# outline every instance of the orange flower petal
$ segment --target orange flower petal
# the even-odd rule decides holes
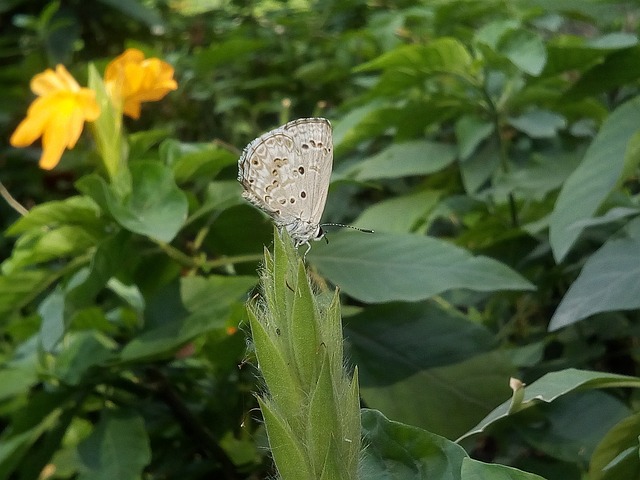
[[[13,146],[27,146],[34,142],[38,137],[42,137],[42,145],[43,151],[40,161],[41,168],[52,169],[58,164],[65,148],[73,148],[77,142],[83,129],[85,121],[95,121],[100,113],[100,108],[97,102],[95,93],[89,89],[80,87],[64,66],[58,65],[55,71],[48,69],[42,73],[35,76],[31,82],[32,90],[40,96],[30,106],[27,112],[27,116],[18,126],[12,135],[10,141]]]
[[[173,79],[174,69],[167,63],[155,58],[146,59],[141,51],[134,49],[129,49],[109,64],[105,72],[105,82],[112,98],[121,104],[124,114],[135,119],[140,118],[141,102],[156,101],[162,99],[169,91],[177,89],[177,82]]]
[[[77,95],[78,101],[81,106],[85,120],[91,122],[96,121],[100,114],[100,107],[96,100],[96,96],[95,92],[89,89],[83,88]]]
[[[30,85],[33,92],[39,96],[44,96],[56,93],[62,91],[76,91],[80,90],[80,87],[63,65],[57,65],[55,73],[52,69],[46,69],[43,73],[35,75],[32,80]]]
[[[44,132],[42,140],[43,152],[39,162],[39,166],[44,169],[49,170],[53,169],[59,162],[66,146],[68,142],[68,137],[66,131],[66,127],[63,116],[53,117]]]
[[[13,133],[10,139],[10,144],[15,147],[25,147],[30,145],[43,134],[44,129],[50,118],[55,112],[55,102],[51,102],[51,97],[42,97],[35,100],[29,108],[26,118],[21,122]]]

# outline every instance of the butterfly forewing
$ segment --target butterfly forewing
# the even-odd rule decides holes
[[[328,120],[321,118],[313,118],[309,119],[301,119],[290,122],[282,128],[293,135],[297,149],[300,153],[298,170],[305,173],[301,176],[301,183],[305,189],[309,199],[310,209],[305,211],[306,219],[314,225],[319,224],[326,202],[332,168],[333,154],[332,133],[331,126]]]
[[[248,145],[239,161],[239,180],[244,188],[243,196],[255,205],[270,215],[278,225],[286,227],[298,243],[306,243],[317,234],[321,215],[324,209],[331,172],[333,154],[332,149],[331,126],[327,120],[318,118],[296,120],[263,135]]]

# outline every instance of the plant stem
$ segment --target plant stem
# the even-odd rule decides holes
[[[11,207],[17,212],[21,215],[24,216],[28,214],[28,210],[15,199],[0,181],[0,194]]]

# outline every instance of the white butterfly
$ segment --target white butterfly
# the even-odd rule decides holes
[[[330,122],[323,118],[303,118],[290,122],[255,139],[244,150],[238,163],[239,169],[238,179],[244,188],[243,197],[272,217],[277,226],[285,228],[293,239],[296,247],[305,244],[310,247],[309,240],[320,240],[324,235],[320,221],[326,202],[333,161],[332,131]]]

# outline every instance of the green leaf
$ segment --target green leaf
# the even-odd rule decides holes
[[[639,447],[638,431],[640,433],[640,413],[636,413],[622,420],[617,424],[604,436],[591,457],[589,468],[589,478],[593,480],[614,480],[626,478],[640,478],[640,459],[638,455]]]
[[[149,27],[153,27],[157,32],[157,29],[163,26],[163,21],[159,10],[144,4],[136,0],[97,0],[118,10],[128,17],[136,19]]]
[[[197,69],[202,73],[207,75],[214,69],[230,63],[237,62],[242,58],[246,58],[267,46],[265,41],[252,38],[242,37],[235,37],[225,41],[219,41],[213,42],[206,47],[192,53],[193,59]]]
[[[619,180],[625,165],[628,143],[638,130],[640,123],[640,97],[636,97],[617,108],[606,121],[587,151],[581,164],[567,180],[563,186],[550,219],[550,241],[555,259],[558,263],[565,257],[581,233],[582,228],[575,228],[576,222],[591,218]]]
[[[472,58],[466,48],[458,39],[443,37],[434,40],[427,45],[414,44],[401,46],[391,51],[384,53],[379,57],[356,68],[355,72],[360,72],[384,69],[400,71],[404,69],[418,71],[425,73],[458,73],[462,75],[467,75]]]
[[[407,233],[414,232],[420,224],[424,223],[430,212],[437,204],[442,194],[441,192],[427,190],[407,195],[394,197],[377,203],[364,210],[352,225],[360,228],[371,229],[376,232]]]
[[[461,478],[465,480],[544,480],[543,477],[514,468],[502,465],[485,463],[469,458],[464,458],[461,471]]]
[[[525,387],[525,394],[519,408],[514,411],[512,410],[511,399],[505,402],[490,413],[475,427],[458,439],[458,442],[462,439],[484,431],[490,426],[501,419],[507,417],[510,413],[514,413],[530,406],[534,405],[538,402],[545,402],[549,403],[564,395],[576,391],[598,388],[623,387],[634,388],[640,388],[640,378],[600,372],[572,369],[567,369],[561,371],[548,373],[530,385]]]
[[[16,242],[11,257],[2,263],[2,268],[5,273],[25,268],[29,266],[63,258],[78,256],[92,247],[99,241],[99,237],[93,232],[88,231],[85,227],[72,225],[63,225],[57,228],[50,229],[42,228],[32,230],[22,235]]]
[[[131,241],[131,234],[123,229],[99,242],[94,251],[89,268],[79,272],[74,278],[74,282],[69,283],[66,300],[76,308],[81,308],[94,305],[95,298],[105,286],[110,278],[116,275],[123,268],[122,261],[126,258],[130,258],[130,251],[135,248]]]
[[[496,51],[500,40],[506,33],[513,31],[521,27],[520,21],[515,19],[500,19],[498,20],[493,20],[483,25],[475,32],[474,37],[475,41],[489,46],[492,50]]]
[[[214,178],[222,169],[237,162],[237,156],[225,149],[223,149],[211,143],[189,143],[179,142],[172,139],[168,139],[162,143],[160,150],[161,156],[164,163],[172,167],[176,182],[181,183],[196,180],[206,180]]]
[[[597,251],[588,258],[580,274],[565,295],[550,321],[549,330],[553,331],[572,324],[589,316],[597,313],[615,310],[628,310],[640,308],[640,265],[638,261],[638,253],[640,249],[640,218],[635,218],[618,235],[611,238]]]
[[[345,330],[349,347],[349,356],[361,370],[361,379],[363,384],[391,384],[427,369],[459,362],[488,351],[494,346],[495,341],[489,330],[469,320],[453,308],[445,308],[434,302],[427,301],[418,303],[393,303],[371,306],[359,313],[349,317]]]
[[[151,156],[156,154],[151,149],[171,135],[171,130],[168,128],[155,128],[153,129],[129,133],[127,138],[129,143],[129,158],[137,160],[143,159],[145,155]]]
[[[638,45],[638,38],[636,34],[625,32],[612,32],[607,34],[591,39],[586,43],[592,48],[605,49],[626,49],[630,47]]]
[[[97,205],[90,198],[82,196],[74,196],[64,200],[58,201],[52,201],[36,206],[30,210],[27,215],[22,217],[7,229],[6,234],[12,236],[21,234],[33,229],[45,227],[51,227],[63,225],[84,225],[92,229],[98,229],[103,226],[103,222],[99,219],[100,211]]]
[[[561,187],[563,183],[573,172],[580,161],[579,153],[575,152],[563,152],[549,155],[537,155],[524,165],[515,165],[507,172],[498,172],[495,176],[491,193],[497,201],[508,202],[508,193],[513,193],[519,199],[534,199],[540,201],[544,200],[548,193]]]
[[[78,480],[130,480],[137,480],[141,477],[144,467],[149,464],[151,457],[150,447],[144,420],[139,416],[131,411],[103,409],[100,421],[90,436],[80,443],[77,450],[81,464],[81,473]]]
[[[509,393],[508,380],[515,372],[504,353],[498,352],[492,352],[474,356],[461,362],[425,369],[417,369],[411,376],[404,376],[411,368],[405,365],[388,365],[389,372],[384,373],[367,371],[368,365],[359,363],[361,387],[360,394],[366,405],[379,410],[390,417],[407,424],[413,425],[450,438],[455,438],[467,431],[506,397]],[[393,373],[399,374],[395,382],[390,382]],[[425,414],[425,412],[438,412],[434,414]]]
[[[42,319],[40,330],[40,341],[43,348],[46,352],[51,352],[63,336],[66,328],[64,318],[64,313],[65,297],[62,288],[58,287],[46,297],[38,307],[38,312]]]
[[[493,124],[476,116],[468,115],[464,115],[459,118],[455,125],[455,132],[458,143],[459,155],[460,160],[463,161],[469,158],[480,144],[483,141],[494,132],[494,128]]]
[[[468,252],[441,240],[423,236],[377,233],[368,235],[351,232],[342,232],[331,236],[329,245],[314,247],[308,257],[321,273],[353,298],[370,303],[379,303],[397,300],[415,301],[428,298],[452,289],[464,288],[479,291],[514,290],[533,290],[533,285],[507,266],[495,260],[480,256],[474,257]]]
[[[607,393],[596,390],[572,393],[558,398],[551,403],[540,403],[534,406],[532,410],[514,420],[518,433],[529,445],[552,458],[586,467],[592,454],[600,440],[613,425],[630,414],[630,409],[622,401]],[[534,419],[527,421],[531,417],[545,418],[545,422],[541,424]]]
[[[112,357],[117,345],[113,340],[97,332],[91,331],[81,331],[72,333],[65,338],[64,349],[57,355],[54,371],[55,375],[65,383],[71,385],[77,385],[83,377],[93,366],[100,365]]]
[[[558,131],[566,128],[567,122],[564,117],[556,113],[545,110],[536,109],[525,113],[517,117],[509,119],[509,124],[533,138],[552,138],[558,135]]]
[[[32,386],[36,384],[39,380],[38,374],[35,366],[28,365],[26,366],[18,366],[0,369],[0,402],[20,394],[27,394]]]
[[[381,480],[396,479],[408,480],[443,479],[462,480],[461,473],[462,464],[467,455],[463,448],[445,438],[415,427],[390,420],[375,410],[363,409],[362,414],[363,442],[366,447],[362,453],[361,470],[366,480]]]
[[[186,195],[176,186],[172,173],[166,166],[153,162],[142,161],[131,164],[131,192],[124,194],[119,194],[101,178],[95,175],[91,175],[78,180],[76,187],[93,198],[100,204],[105,204],[116,221],[132,232],[148,236],[159,241],[168,242],[174,238],[184,223],[187,215],[188,205]]]
[[[56,428],[62,420],[63,413],[63,406],[68,403],[70,392],[59,393],[39,392],[31,392],[28,402],[19,404],[21,407],[12,412],[11,427],[5,428],[0,436],[0,470],[3,474],[12,472],[20,463],[24,463],[26,457],[30,459],[30,449],[46,432]]]
[[[566,94],[565,99],[570,101],[607,92],[632,82],[640,76],[640,46],[608,54],[604,60],[600,62],[583,74],[575,84],[570,88]]]
[[[57,274],[48,270],[30,270],[26,271],[18,271],[7,274],[0,275],[0,315],[4,317],[16,311],[33,299],[39,293],[48,286]]]
[[[456,148],[452,145],[421,140],[409,142],[394,144],[375,155],[359,163],[344,173],[345,176],[350,176],[360,181],[389,178],[397,178],[406,176],[423,175],[439,171],[451,164],[456,159]]]
[[[208,277],[192,276],[185,277],[180,280],[180,295],[185,308],[189,313],[196,314],[209,315],[213,318],[226,311],[244,297],[247,292],[256,284],[256,278],[251,276],[235,276],[209,275]]]
[[[353,147],[366,138],[370,138],[383,133],[388,127],[388,120],[389,112],[393,110],[386,106],[380,105],[379,102],[370,102],[360,107],[355,108],[347,113],[334,125],[333,132],[334,151],[338,154]]]
[[[500,40],[499,45],[499,51],[503,53],[509,60],[521,70],[533,76],[538,76],[542,71],[546,62],[546,51],[545,46],[542,40],[537,34],[522,29],[518,29],[507,32]]]
[[[177,292],[170,290],[163,290],[155,297],[151,299],[145,313],[149,327],[128,343],[121,352],[120,357],[122,361],[131,361],[164,356],[171,354],[181,345],[199,335],[212,330],[224,328],[234,306],[238,305],[247,292],[255,282],[255,277],[210,276],[207,280],[201,277],[185,277],[180,280],[179,297]],[[175,303],[165,301],[175,294]]]
[[[496,141],[492,139],[480,147],[471,157],[460,163],[460,171],[465,189],[468,194],[473,195],[481,189],[493,175],[500,165],[500,152]]]

